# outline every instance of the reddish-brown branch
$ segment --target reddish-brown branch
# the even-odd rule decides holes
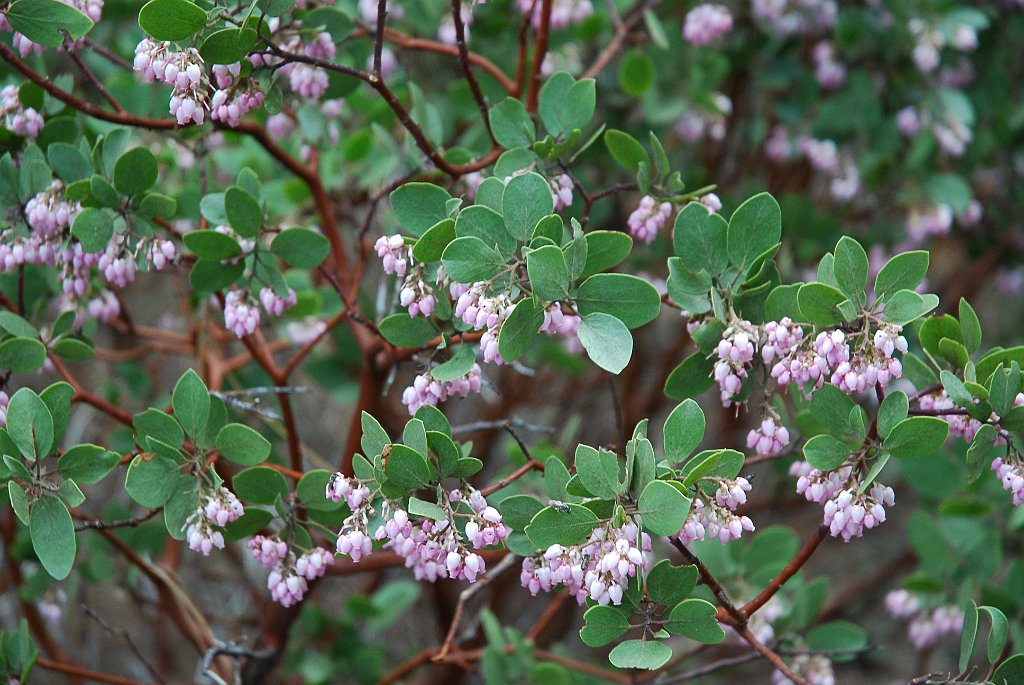
[[[422,665],[430,662],[437,650],[433,648],[427,648],[422,650],[386,674],[379,680],[377,681],[377,685],[390,685],[396,683]]]
[[[613,671],[593,664],[573,659],[541,649],[536,649],[533,654],[537,659],[564,666],[572,670],[587,674],[607,681],[627,685],[634,683],[632,674],[625,672]]]
[[[810,685],[806,679],[792,671],[789,667],[778,654],[758,640],[751,631],[747,625],[737,629],[740,636],[762,655],[762,657],[789,679],[797,685]]]
[[[291,403],[291,398],[289,393],[278,393],[277,396],[281,407],[282,417],[285,429],[289,455],[290,466],[293,471],[301,473],[303,469],[301,445],[295,418]]]
[[[551,598],[547,606],[528,633],[528,637],[535,641],[539,640],[543,633],[551,624],[555,618],[564,613],[563,606],[570,596],[569,590],[564,590]]]
[[[180,127],[175,119],[169,118],[159,119],[139,116],[126,112],[111,112],[94,104],[88,102],[61,89],[18,57],[12,48],[4,44],[0,44],[0,57],[31,81],[38,85],[49,94],[73,108],[95,118],[111,122],[137,127],[158,130],[176,129]]]
[[[704,583],[713,593],[720,605],[718,620],[723,623],[736,626],[744,626],[748,618],[743,612],[736,608],[726,594],[723,587],[717,579],[696,555],[694,555],[679,539],[671,538],[672,545],[686,558],[688,563],[695,565]]]
[[[84,61],[69,41],[65,42],[66,51],[69,57],[75,64],[89,82],[117,112],[124,112],[125,110],[117,100],[96,76]]]
[[[436,661],[442,661],[452,649],[455,644],[466,606],[471,598],[507,570],[513,565],[517,557],[513,555],[504,557],[498,565],[488,569],[485,575],[478,579],[476,583],[468,587],[461,592],[447,632],[440,649],[432,659]]]
[[[403,49],[431,52],[454,56],[458,56],[458,47],[435,41],[413,37],[399,31],[385,28],[384,37],[386,41]],[[509,95],[516,96],[519,91],[515,82],[511,79],[494,63],[478,53],[470,51],[467,54],[469,62],[480,68],[494,78]]]
[[[75,392],[72,398],[72,402],[82,402],[92,406],[125,425],[132,425],[133,417],[131,413],[111,403],[99,396],[85,389],[81,385],[70,373],[58,357],[48,353],[48,357],[61,377],[72,386]]]
[[[518,41],[519,45],[515,78],[513,96],[519,97],[522,91],[523,84],[525,77],[529,46],[528,41],[529,30],[531,25],[532,17],[536,9],[536,5],[539,0],[533,0],[531,4],[529,12],[527,12],[521,21],[518,33]]]
[[[285,51],[271,44],[269,53],[288,61],[303,63],[356,78],[366,83],[382,97],[423,154],[427,156],[439,170],[453,178],[457,178],[471,172],[480,170],[494,162],[504,149],[496,145],[481,158],[465,164],[452,164],[445,159],[440,150],[429,141],[421,127],[412,117],[408,109],[402,103],[396,94],[378,75],[305,55]]]
[[[803,567],[816,550],[828,533],[828,527],[821,524],[794,557],[768,584],[756,597],[742,607],[741,611],[747,617],[751,616],[774,596],[785,583]]]
[[[540,20],[537,32],[535,47],[527,87],[526,110],[531,114],[537,111],[539,89],[540,91],[542,64],[547,52],[553,0],[541,0],[541,11]]]
[[[471,67],[465,34],[465,28],[462,16],[462,10],[463,4],[462,0],[452,0],[452,12],[454,25],[456,33],[456,41],[461,69],[477,105],[488,134],[493,144],[498,145],[491,128],[486,101]]]
[[[660,0],[649,1],[645,0],[633,7],[616,27],[615,35],[598,56],[594,63],[583,73],[583,78],[596,78],[623,47],[630,33],[637,23],[642,19],[644,11],[660,4]]]
[[[544,470],[543,464],[534,458],[530,457],[525,463],[506,476],[494,483],[480,490],[481,494],[487,496],[506,487],[531,471],[536,470]]]
[[[143,682],[126,677],[97,672],[80,666],[62,661],[39,657],[37,664],[40,668],[61,673],[78,678],[115,685],[146,685]]]

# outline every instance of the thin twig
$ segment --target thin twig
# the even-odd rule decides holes
[[[115,637],[119,637],[125,640],[133,652],[146,668],[157,683],[164,683],[165,681],[154,667],[143,654],[138,646],[132,638],[130,633],[123,627],[113,628],[96,612],[87,605],[82,604],[81,608],[84,613],[98,623],[103,630],[109,635]]]
[[[517,555],[509,554],[500,561],[498,565],[489,570],[474,583],[465,588],[460,594],[448,632],[437,654],[431,658],[435,661],[441,661],[447,656],[453,645],[468,602],[474,596],[498,577],[513,566],[517,559]]]
[[[738,634],[753,647],[766,660],[786,677],[797,685],[809,685],[808,680],[794,672],[782,659],[779,655],[770,648],[759,641],[754,635],[748,626],[745,625],[738,629]]]
[[[458,435],[487,430],[503,430],[510,426],[531,432],[546,433],[553,433],[557,431],[555,427],[531,423],[517,417],[511,417],[506,419],[491,421],[480,421],[454,426],[452,428],[452,435]]]
[[[789,563],[781,570],[755,598],[743,606],[741,610],[744,616],[748,617],[754,613],[770,600],[787,581],[800,570],[828,534],[829,530],[827,526],[821,525],[813,533]]]
[[[65,31],[65,47],[68,55],[89,82],[107,101],[117,112],[123,112],[125,111],[119,102],[110,92],[85,63],[79,54]]]
[[[373,75],[378,81],[381,77],[381,71],[382,53],[384,38],[384,34],[387,12],[387,4],[386,0],[378,0],[377,9],[377,24],[375,28],[375,35],[373,59]]]
[[[127,527],[136,527],[151,519],[157,514],[162,511],[162,507],[158,507],[134,518],[120,520],[111,522],[104,522],[98,519],[93,519],[76,513],[76,518],[86,521],[74,527],[76,532],[87,530],[108,530]]]
[[[456,42],[459,53],[460,66],[481,114],[482,119],[492,143],[498,145],[491,128],[487,104],[480,87],[470,65],[468,48],[466,43],[465,30],[462,14],[463,0],[452,0],[452,12],[456,36]]]

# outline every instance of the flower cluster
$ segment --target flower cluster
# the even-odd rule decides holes
[[[259,308],[248,290],[231,290],[225,296],[223,312],[225,327],[239,339],[254,333],[259,325],[261,318]],[[297,294],[290,287],[287,295],[283,296],[276,293],[271,288],[263,287],[259,294],[259,300],[267,314],[273,316],[279,316],[287,309],[295,305],[297,301]]]
[[[819,84],[826,90],[834,90],[840,87],[846,78],[846,67],[836,59],[834,45],[827,41],[822,41],[815,45],[813,51],[813,57],[815,64],[815,76]]]
[[[777,415],[770,415],[763,418],[759,426],[748,433],[747,440],[747,447],[754,450],[758,456],[778,456],[790,442],[790,435],[788,429],[782,424]]]
[[[259,298],[260,302],[267,313],[274,316],[280,316],[287,309],[293,306],[297,303],[297,294],[289,287],[287,295],[282,296],[274,292],[272,288],[265,287],[260,290]]]
[[[44,125],[44,117],[32,107],[24,107],[20,100],[18,87],[10,85],[0,89],[0,125],[14,134],[34,139],[38,136]]]
[[[803,676],[810,685],[836,685],[836,680],[831,661],[825,655],[802,654],[793,658],[790,666],[793,672]],[[779,670],[774,670],[772,676],[772,685],[787,685],[792,681]]]
[[[664,227],[672,211],[672,204],[668,202],[659,203],[651,196],[645,195],[627,219],[628,226],[633,237],[647,244],[653,242],[657,235]]]
[[[421,269],[416,269],[407,276],[399,293],[399,300],[401,305],[407,307],[410,317],[421,315],[428,318],[433,314],[435,303],[433,288],[422,279]]]
[[[374,250],[382,262],[383,269],[386,274],[404,277],[412,261],[411,248],[407,245],[401,233],[388,236],[382,236],[374,243]]]
[[[960,157],[965,153],[967,145],[973,140],[973,132],[965,123],[952,112],[946,111],[933,119],[929,113],[920,111],[913,106],[906,106],[896,114],[897,125],[901,133],[909,138],[915,136],[930,123],[932,132],[941,149],[951,157]],[[921,236],[941,234],[949,231],[949,221],[946,216],[946,210],[939,207],[913,211],[911,217],[916,224],[913,229]]]
[[[201,495],[198,509],[185,521],[186,539],[190,548],[207,557],[214,547],[223,549],[225,545],[223,534],[218,529],[238,519],[244,512],[241,502],[232,492],[221,486]]]
[[[593,6],[591,0],[553,0],[550,19],[550,28],[555,29],[563,29],[572,24],[578,24],[593,14]],[[535,29],[540,28],[541,16],[541,3],[533,0],[517,0],[518,8],[524,13],[530,13],[532,9],[531,21]]]
[[[472,489],[467,492],[455,491],[448,493],[444,502],[447,517],[438,521],[425,519],[415,523],[406,511],[384,501],[382,509],[384,521],[370,538],[367,530],[369,513],[374,511],[368,497],[364,499],[357,488],[349,488],[350,504],[356,504],[351,515],[344,522],[337,541],[337,551],[356,562],[372,553],[373,539],[384,541],[383,547],[391,550],[404,558],[406,566],[413,569],[416,579],[434,581],[440,578],[463,579],[473,582],[485,571],[485,561],[474,550],[494,545],[506,539],[509,532],[497,510],[488,504],[482,493]],[[340,477],[335,477],[328,487],[329,498],[338,495]],[[469,518],[461,535],[454,523],[457,518]]]
[[[430,317],[433,313],[436,303],[433,287],[425,281],[423,265],[417,263],[413,257],[411,248],[399,233],[389,236],[382,236],[376,241],[374,248],[381,261],[385,273],[395,275],[404,279],[399,292],[399,300],[402,306],[408,307],[408,314],[412,317],[420,315]]]
[[[244,90],[239,89],[234,91],[222,89],[216,90],[212,96],[210,102],[211,120],[219,121],[230,127],[237,127],[241,122],[241,118],[249,112],[262,106],[264,101],[264,94],[255,88],[251,87]]]
[[[452,380],[440,381],[433,378],[429,372],[422,373],[415,378],[412,384],[403,391],[402,401],[413,416],[419,408],[425,405],[434,406],[456,395],[465,398],[470,394],[479,393],[482,385],[482,377],[480,365],[475,363],[465,375]]]
[[[28,200],[24,209],[26,220],[29,226],[39,238],[46,240],[59,236],[65,229],[69,228],[81,210],[81,205],[76,202],[70,202],[63,197],[64,186],[61,182],[54,180],[46,191],[37,194]]]
[[[922,651],[931,647],[945,635],[958,635],[963,627],[964,614],[958,607],[950,605],[939,606],[930,610],[923,607],[919,597],[903,589],[888,592],[885,601],[885,606],[888,613],[896,618],[909,620],[908,635],[915,648]]]
[[[120,315],[121,309],[120,302],[114,292],[104,289],[97,293],[97,295],[88,301],[86,305],[86,310],[91,318],[107,323],[114,321]]]
[[[900,378],[902,374],[902,362],[893,356],[894,352],[907,353],[908,345],[905,337],[901,335],[901,327],[890,324],[882,324],[872,337],[871,344],[864,344],[859,354],[850,358],[849,347],[841,355],[847,357],[834,366],[830,382],[848,394],[867,391],[876,385],[886,387],[893,378]],[[833,350],[840,351],[842,346],[834,346]]]
[[[959,437],[968,442],[972,441],[975,435],[983,424],[977,419],[965,414],[957,413],[960,409],[943,389],[937,392],[928,394],[919,398],[919,408],[932,414],[949,424],[949,434],[951,438]],[[1013,407],[1024,406],[1024,393],[1019,393],[1014,397]],[[1005,444],[1006,440],[1005,434],[1001,431],[996,436],[995,444]],[[993,413],[991,419],[999,420],[997,416]],[[942,413],[947,410],[952,412],[948,414]]]
[[[727,118],[731,115],[733,106],[730,98],[722,93],[716,92],[711,94],[710,101],[713,109],[709,109],[705,106],[694,105],[683,114],[677,121],[674,127],[675,132],[686,142],[695,143],[705,138],[715,141],[720,141],[724,139],[727,127]]]
[[[867,493],[858,494],[862,487],[851,466],[845,465],[834,471],[824,472],[813,468],[807,461],[798,461],[791,465],[789,473],[798,477],[796,491],[809,501],[824,505],[823,523],[828,526],[832,537],[842,537],[845,542],[863,535],[864,530],[873,528],[886,521],[886,508],[895,505],[895,494],[892,488],[875,482]]]
[[[475,513],[466,524],[464,531],[465,536],[476,549],[480,549],[496,545],[505,540],[510,532],[503,522],[502,517],[496,508],[490,506],[481,492],[471,487],[467,494],[459,490],[454,490],[449,493],[449,502],[455,502],[466,501]]]
[[[311,344],[320,338],[327,328],[327,322],[315,317],[311,316],[298,320],[288,321],[284,327],[284,334],[289,341],[294,345],[302,347]]]
[[[764,337],[760,345],[761,357],[765,364],[770,364],[776,359],[786,357],[799,346],[803,339],[804,335],[803,329],[795,324],[790,317],[784,317],[778,321],[770,321],[764,324],[762,331]],[[788,380],[779,382],[786,384]]]
[[[940,51],[947,43],[945,34],[936,27],[931,26],[921,18],[913,18],[908,23],[908,27],[915,40],[915,46],[913,50],[913,57],[915,64],[921,72],[926,73],[934,71],[940,64]],[[953,29],[952,46],[957,50],[964,53],[973,51],[978,45],[977,32],[971,25],[960,23]]]
[[[844,466],[834,471],[824,472],[814,468],[807,461],[796,461],[789,467],[789,475],[797,477],[796,491],[811,502],[822,504],[834,497],[836,493],[843,489],[848,481],[852,472],[852,467]]]
[[[1004,459],[996,457],[991,464],[991,468],[996,474],[1001,483],[1002,487],[1012,493],[1012,501],[1015,506],[1024,506],[1024,466],[1018,460]]]
[[[273,600],[285,607],[292,606],[301,601],[309,588],[308,582],[325,575],[326,567],[334,563],[334,558],[327,550],[317,547],[297,557],[288,548],[285,542],[255,535],[247,544],[256,560],[271,571],[268,576],[267,585]]]
[[[0,231],[0,271],[10,271],[24,264],[53,265],[60,273],[66,304],[74,309],[88,292],[93,268],[98,269],[107,285],[122,288],[133,281],[140,263],[158,270],[164,268],[175,258],[176,250],[173,243],[155,236],[140,240],[132,247],[129,234],[115,231],[103,252],[87,253],[78,241],[68,239],[69,229],[82,209],[81,204],[65,199],[63,184],[55,179],[46,190],[31,197],[24,206],[24,216],[30,230],[27,235],[12,228]],[[108,322],[119,314],[120,307],[113,293],[100,289],[88,302],[88,310],[95,317]]]
[[[718,358],[714,365],[713,376],[720,388],[722,404],[727,407],[735,402],[735,397],[740,393],[743,381],[748,376],[747,371],[754,358],[755,345],[759,337],[757,329],[747,321],[739,321],[725,330],[716,350]]]
[[[261,535],[256,535],[248,540],[246,544],[256,561],[266,568],[273,568],[289,555],[289,549],[287,543],[282,540]]]
[[[703,3],[697,5],[687,13],[683,29],[683,36],[685,40],[696,46],[706,46],[711,44],[731,30],[733,26],[733,18],[727,7],[719,4]]]
[[[842,537],[845,543],[856,537],[861,537],[865,529],[870,529],[886,521],[885,506],[893,506],[895,502],[895,493],[891,487],[877,483],[872,485],[868,494],[857,494],[857,490],[852,487],[841,491],[832,499],[825,502],[823,523],[828,526],[833,537]]]
[[[189,123],[202,124],[205,120],[206,112],[210,106],[206,94],[208,85],[204,70],[204,61],[195,47],[178,52],[172,50],[171,43],[144,38],[136,47],[133,65],[134,70],[142,75],[143,80],[147,82],[158,81],[173,88],[168,108],[181,126]]]
[[[260,323],[260,311],[249,295],[248,291],[231,290],[225,296],[224,307],[223,311],[225,327],[239,339],[243,338],[254,333]]]
[[[325,494],[326,498],[336,503],[344,499],[351,511],[355,512],[370,501],[372,494],[368,486],[356,479],[347,477],[337,471],[332,476],[327,484]]]
[[[885,388],[893,379],[902,377],[902,362],[895,356],[895,352],[906,353],[908,346],[900,326],[884,323],[872,332],[868,329],[848,335],[840,330],[821,331],[813,340],[805,339],[803,329],[786,317],[778,321],[771,321],[757,327],[744,320],[735,321],[725,332],[716,350],[718,358],[714,366],[713,377],[720,387],[723,406],[734,404],[755,358],[755,349],[760,351],[761,360],[770,368],[770,374],[780,386],[795,383],[802,388],[820,387],[827,381],[848,394],[864,392],[877,385]],[[851,348],[859,339],[859,347]]]
[[[743,477],[732,479],[720,479],[713,500],[705,498],[702,493],[698,494],[680,532],[675,536],[684,544],[688,545],[693,542],[708,539],[718,539],[722,545],[742,536],[743,531],[753,532],[755,529],[750,517],[734,514],[735,510],[747,501],[746,493],[752,489],[749,481]]]
[[[752,9],[758,26],[783,37],[808,34],[830,28],[835,24],[838,13],[838,3],[834,0],[752,0]]]
[[[473,582],[485,569],[485,563],[482,557],[469,549],[461,540],[450,519],[435,521],[426,519],[415,525],[404,510],[397,508],[375,534],[376,540],[387,540],[383,547],[393,551],[405,559],[405,566],[412,569],[416,580],[428,580],[433,582],[440,578],[464,579]],[[476,536],[479,542],[479,529],[475,529]]]
[[[480,340],[484,363],[505,364],[498,351],[498,335],[501,325],[511,312],[513,304],[508,292],[503,290],[495,294],[489,294],[490,287],[488,282],[477,282],[468,286],[461,284],[453,283],[451,287],[451,295],[457,299],[453,314],[475,330],[486,329]]]
[[[952,227],[954,216],[952,209],[949,205],[942,203],[923,206],[915,206],[910,209],[905,225],[909,239],[913,243],[919,243],[930,237],[948,234]]]
[[[641,533],[637,525],[631,521],[620,527],[604,524],[595,529],[586,543],[572,546],[552,545],[541,555],[524,558],[520,577],[521,583],[535,596],[541,591],[550,592],[554,587],[565,586],[581,605],[589,598],[602,605],[620,605],[625,591],[631,578],[647,570],[649,564],[647,554],[651,548],[651,538],[645,533]]]
[[[856,196],[861,186],[861,177],[852,153],[846,150],[842,150],[831,140],[821,140],[806,136],[791,137],[790,133],[784,125],[778,124],[773,127],[764,147],[766,156],[773,162],[780,164],[804,157],[812,168],[822,174],[822,182],[832,198],[842,202],[850,201]],[[837,63],[823,61],[819,63],[819,72],[827,69],[834,73],[820,73],[821,78],[836,78],[834,71],[842,67]],[[824,55],[826,50],[822,49],[815,52]]]
[[[549,335],[560,335],[564,337],[570,352],[577,352],[583,349],[578,337],[578,329],[582,320],[580,316],[573,312],[565,313],[559,303],[552,303],[544,310],[544,319],[538,331]]]
[[[6,429],[6,424],[7,412],[10,398],[7,392],[0,390],[0,428]]]
[[[552,194],[554,202],[554,211],[557,212],[570,206],[573,201],[573,191],[574,187],[572,179],[568,174],[561,174],[549,181],[552,190]]]

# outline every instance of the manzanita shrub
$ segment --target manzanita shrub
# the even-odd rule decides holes
[[[637,0],[348,1],[0,0],[0,426],[0,475],[10,506],[0,511],[0,672],[12,684],[66,677],[69,682],[424,682],[551,683],[797,682],[1024,683],[1024,563],[1019,559],[1024,518],[1024,350],[1013,322],[1021,307],[983,286],[1018,294],[1022,102],[1011,80],[1022,73],[1024,22],[1019,2],[772,0],[707,4]]]

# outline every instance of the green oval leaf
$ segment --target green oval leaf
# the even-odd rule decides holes
[[[256,31],[250,28],[226,28],[214,32],[208,36],[199,49],[200,54],[207,63],[214,64],[230,64],[241,61],[253,46],[256,40]]]
[[[39,370],[46,361],[46,348],[38,339],[23,337],[16,337],[0,342],[0,368],[20,373],[31,373]]]
[[[631,358],[633,343],[632,335],[624,322],[615,316],[601,312],[593,312],[583,316],[576,334],[593,362],[610,373],[618,374],[627,366]]]
[[[7,433],[25,458],[33,461],[47,457],[53,445],[55,434],[54,420],[48,408],[41,398],[29,388],[20,388],[9,400],[6,417]]]
[[[151,0],[142,7],[139,14],[139,24],[149,35],[158,40],[169,41],[180,41],[188,38],[197,32],[205,28],[208,20],[206,12],[188,0]]]
[[[84,36],[95,24],[89,17],[74,7],[57,0],[17,0],[5,10],[4,15],[11,27],[33,42],[50,47],[58,47],[64,44],[64,30],[68,33],[73,41]]]
[[[677,534],[682,528],[690,509],[691,501],[678,489],[667,481],[656,480],[649,483],[644,489],[639,498],[637,508],[644,529],[655,535],[671,536]]]
[[[701,599],[687,599],[674,607],[669,616],[669,622],[666,627],[670,632],[683,635],[693,640],[707,644],[716,644],[724,640],[725,634],[717,620],[717,610],[711,603]]]
[[[247,502],[268,505],[274,504],[277,498],[287,498],[289,491],[288,484],[283,475],[275,469],[263,466],[254,466],[237,473],[232,480],[232,486],[236,495]]]
[[[152,187],[157,181],[158,171],[156,158],[148,149],[141,147],[136,147],[128,150],[118,158],[113,171],[113,182],[116,189],[125,195],[134,196]]]
[[[46,495],[31,506],[29,528],[33,547],[42,565],[49,575],[58,580],[62,580],[68,576],[73,566],[76,550],[76,543],[74,527],[70,514],[62,501],[56,497]]]
[[[247,426],[236,423],[228,423],[218,432],[215,442],[215,447],[224,457],[233,462],[244,465],[253,465],[262,462],[269,456],[271,449],[271,444],[260,434]]]
[[[568,504],[558,509],[549,506],[538,512],[524,530],[532,543],[539,549],[546,549],[554,544],[567,545],[579,544],[588,538],[598,523],[598,518],[594,512],[583,506],[575,504]]]
[[[661,298],[654,286],[642,279],[631,275],[614,273],[603,273],[591,276],[580,285],[577,295],[577,302],[580,314],[584,316],[592,312],[603,312],[621,320],[629,328],[637,328],[653,320],[660,312]]]
[[[287,229],[276,236],[271,244],[271,251],[291,266],[303,269],[313,269],[320,265],[330,252],[330,244],[326,237],[319,233],[309,229],[297,227]]]
[[[618,668],[626,668],[655,670],[665,665],[672,656],[672,650],[662,642],[650,640],[628,640],[617,645],[609,654],[609,661]]]

